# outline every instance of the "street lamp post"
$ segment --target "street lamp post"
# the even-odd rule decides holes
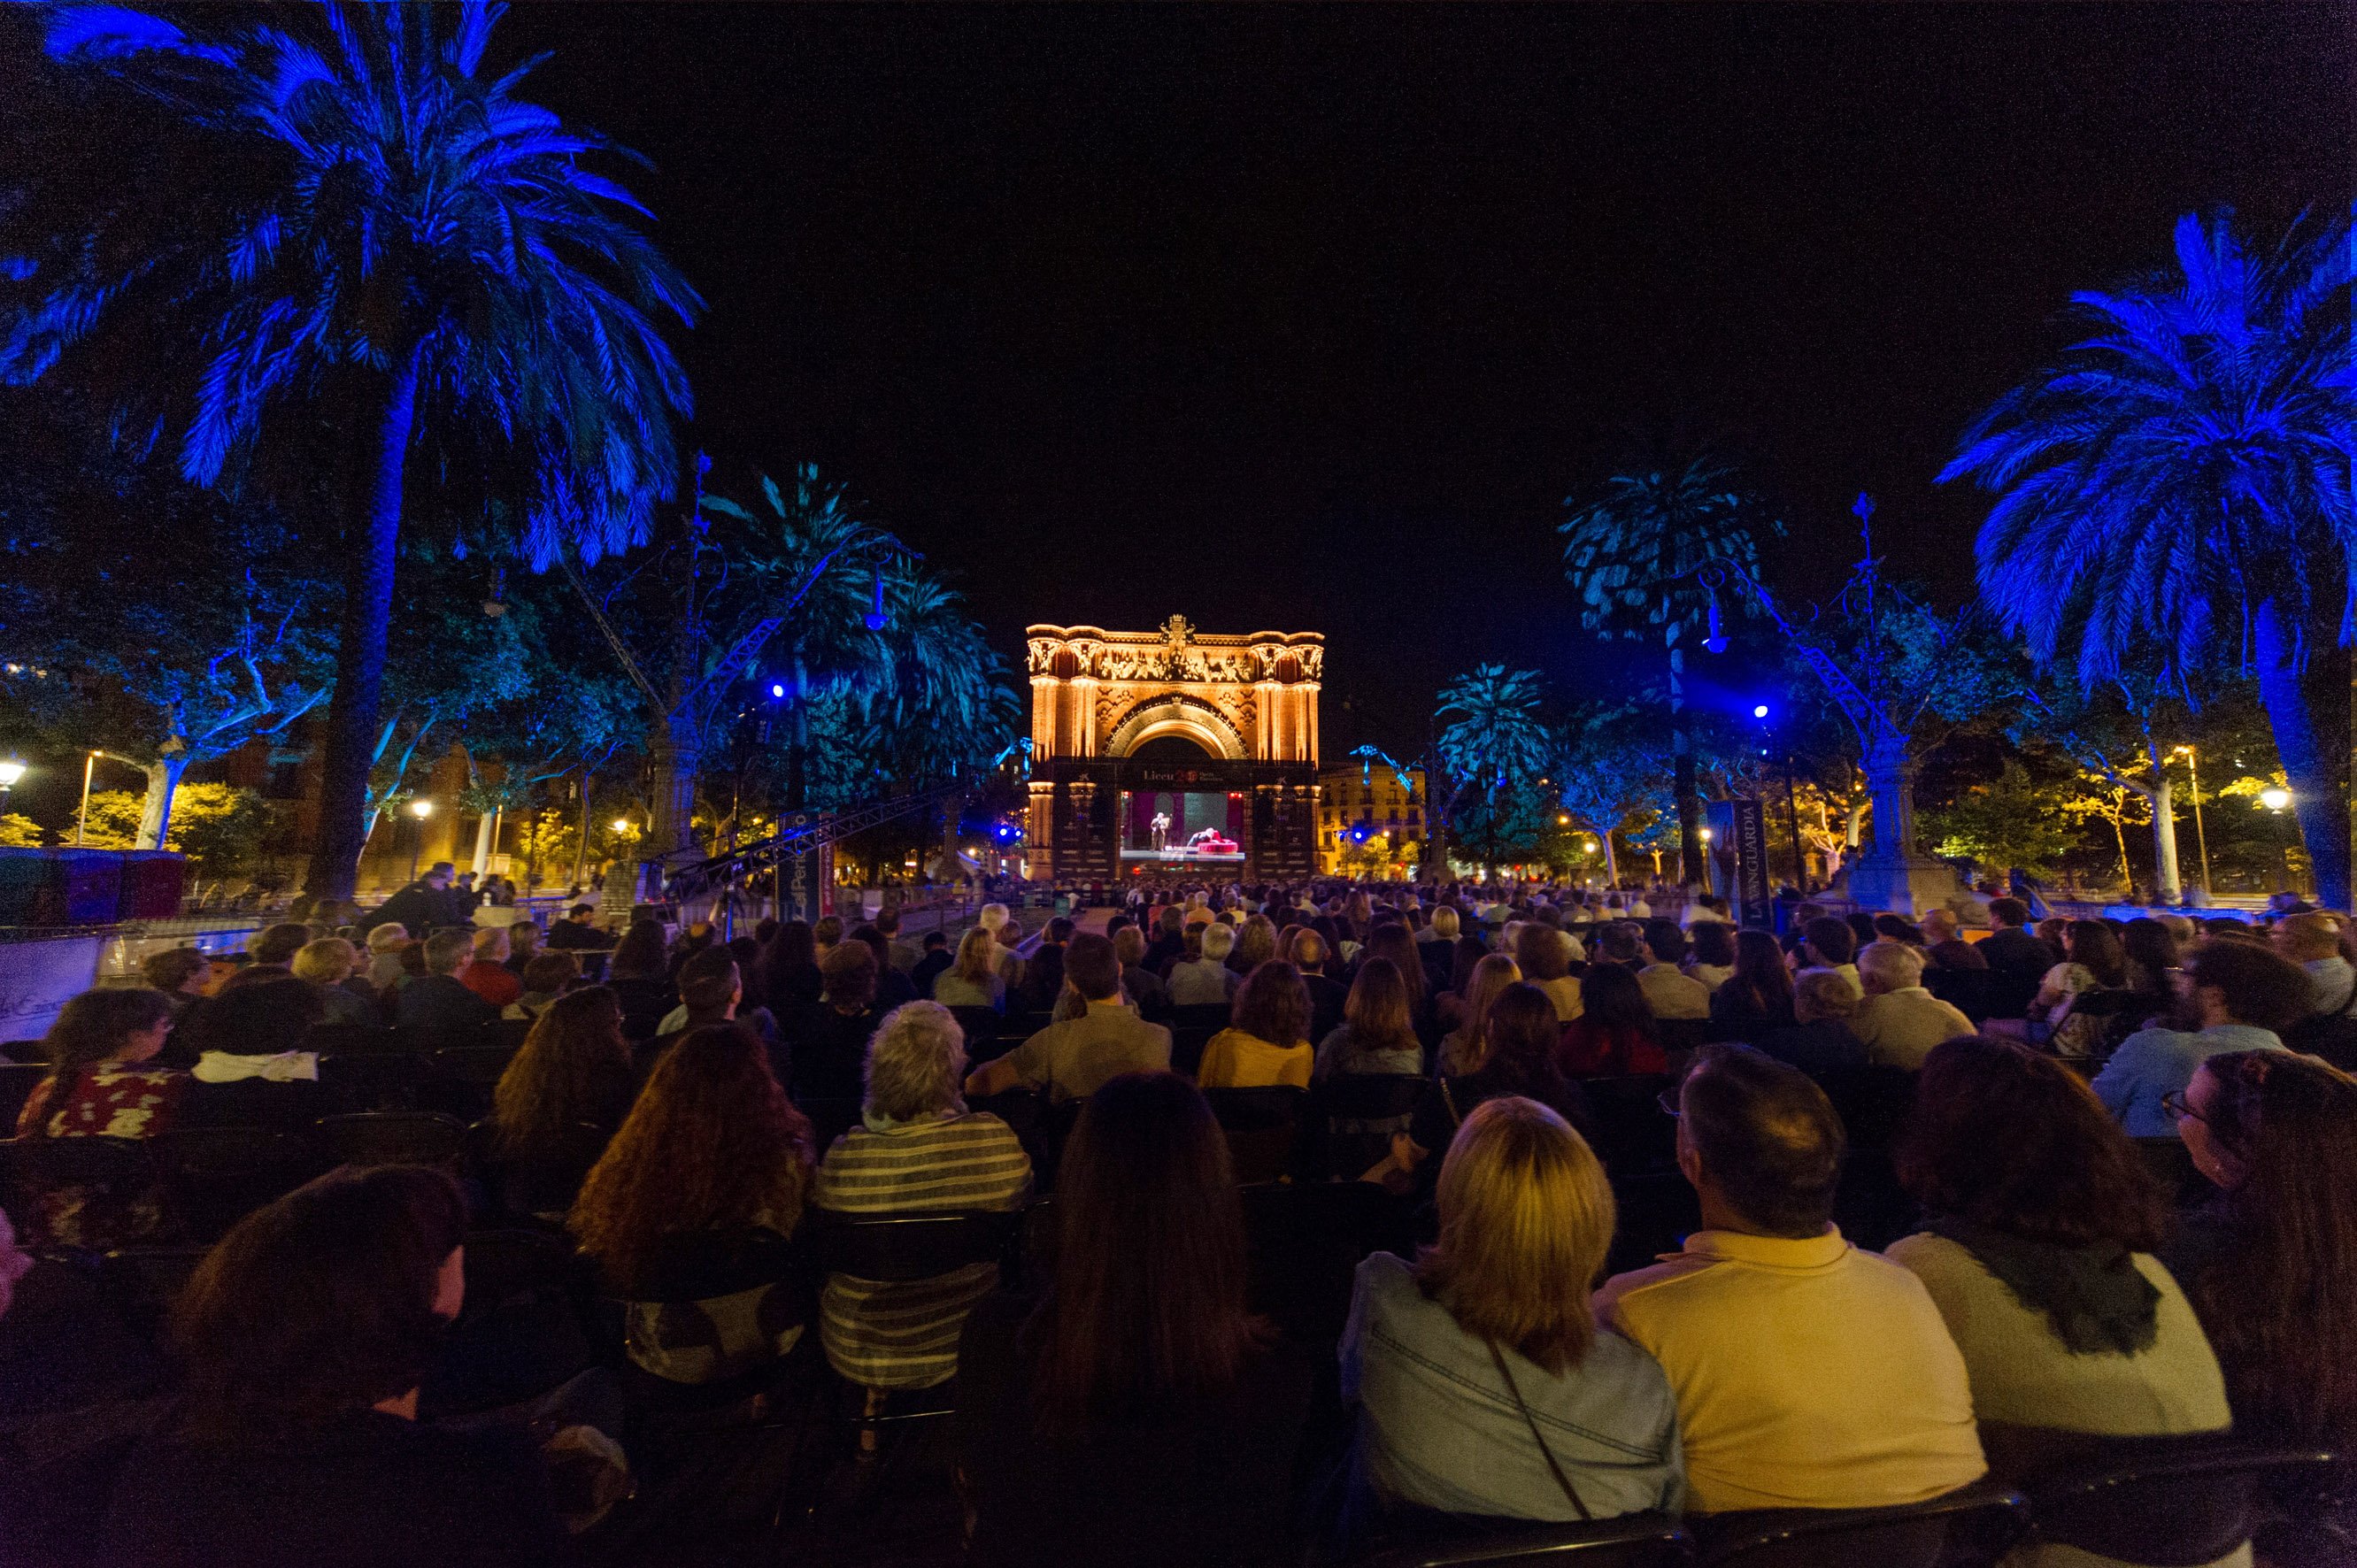
[[[15,786],[24,776],[27,770],[27,766],[20,760],[15,758],[0,759],[0,811],[5,811],[6,798]]]
[[[423,835],[426,820],[434,813],[435,806],[431,799],[420,798],[411,802],[409,810],[414,820],[413,831],[413,853],[410,882],[416,882],[418,866],[422,853]]]
[[[2188,762],[2192,808],[2196,822],[2197,840],[2201,867],[2201,885],[2206,905],[2213,897],[2210,864],[2207,857],[2206,840],[2200,794],[2196,749],[2190,744],[2174,748],[2176,753],[2183,755]]]
[[[91,749],[86,753],[84,776],[75,829],[74,847],[83,847],[87,811],[91,794],[95,762],[102,757],[134,767],[143,766],[130,759],[98,749]]]
[[[2271,788],[2261,790],[2259,802],[2276,818],[2278,824],[2277,842],[2278,862],[2285,892],[2292,892],[2292,875],[2289,863],[2287,841],[2280,827],[2283,812],[2290,805],[2292,798],[2288,790],[2280,788]]]

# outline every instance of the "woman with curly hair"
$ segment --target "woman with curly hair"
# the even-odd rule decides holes
[[[15,1131],[23,1139],[99,1136],[145,1140],[167,1133],[191,1085],[188,1074],[152,1065],[172,1029],[175,1015],[165,993],[142,987],[97,989],[82,993],[66,1003],[40,1044],[51,1068],[23,1105]],[[164,1217],[156,1192],[116,1192],[102,1186],[54,1187],[40,1193],[25,1216],[29,1242],[104,1249],[147,1238],[160,1229]]]
[[[497,1156],[508,1182],[508,1200],[531,1213],[561,1215],[571,1206],[583,1180],[628,1112],[636,1090],[620,1004],[609,988],[594,986],[555,997],[542,1013],[498,1081],[490,1117]]]
[[[1206,1046],[1197,1075],[1201,1088],[1309,1087],[1314,1057],[1308,1036],[1312,1015],[1308,997],[1297,971],[1287,961],[1271,960],[1255,968],[1233,998],[1231,1026],[1214,1035]]]
[[[791,1350],[804,1330],[801,1312],[780,1313],[790,1287],[772,1283],[693,1302],[653,1301],[637,1294],[656,1284],[656,1268],[683,1241],[710,1239],[783,1240],[797,1230],[810,1194],[814,1162],[810,1125],[776,1080],[765,1048],[749,1032],[731,1025],[694,1029],[661,1057],[630,1114],[584,1183],[567,1222],[582,1251],[597,1262],[610,1287],[630,1301],[627,1353],[640,1369],[673,1381],[700,1384],[729,1378]]]

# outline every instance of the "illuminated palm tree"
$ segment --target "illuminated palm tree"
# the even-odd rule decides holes
[[[264,428],[285,405],[323,402],[351,446],[323,467],[350,475],[340,510],[348,569],[336,687],[328,714],[320,831],[306,884],[312,894],[346,897],[354,884],[400,535],[424,449],[492,474],[519,504],[523,550],[540,566],[569,550],[587,559],[639,541],[674,479],[671,417],[689,409],[688,385],[662,336],[662,317],[689,322],[702,302],[630,220],[647,213],[621,187],[585,165],[609,145],[513,96],[524,69],[493,78],[480,69],[499,6],[328,6],[297,23],[231,12],[218,37],[199,39],[164,17],[112,6],[60,8],[48,25],[48,52],[62,62],[111,74],[156,97],[236,158],[135,249],[100,242],[54,248],[28,284],[36,301],[0,327],[0,381],[31,382],[98,328],[135,334],[184,376],[150,375],[170,401],[141,411],[166,415],[186,478],[210,486],[251,448],[301,421]]]
[[[1678,464],[1652,465],[1609,477],[1592,496],[1567,499],[1570,514],[1563,523],[1565,575],[1580,595],[1582,627],[1602,636],[1659,640],[1664,651],[1673,740],[1674,782],[1684,877],[1691,883],[1704,865],[1695,755],[1684,716],[1684,650],[1716,617],[1715,602],[1700,574],[1714,562],[1727,562],[1757,577],[1760,536],[1782,532],[1732,467],[1706,455]]]
[[[1499,805],[1536,780],[1544,770],[1553,739],[1541,714],[1543,685],[1539,671],[1483,663],[1440,691],[1435,718],[1440,723],[1434,747],[1443,769],[1455,784],[1445,790],[1428,777],[1426,811],[1436,865],[1445,867],[1448,840],[1459,802],[1470,792]],[[1484,818],[1491,830],[1492,863],[1499,820],[1494,811]]]
[[[2246,254],[2224,218],[2186,216],[2175,229],[2176,273],[2073,298],[2092,332],[2054,368],[2005,396],[1976,422],[1940,478],[1972,478],[1999,496],[1977,539],[1982,593],[2041,662],[2069,662],[2084,688],[2119,678],[2150,659],[2171,682],[2222,668],[2255,672],[2325,903],[2346,909],[2351,898],[2346,680],[2325,652],[2350,640],[2357,606],[2350,464],[2357,455],[2357,385],[2348,356],[2350,263],[2346,225],[2302,222],[2271,255]]]

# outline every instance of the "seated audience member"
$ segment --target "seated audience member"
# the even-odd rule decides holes
[[[13,1129],[24,1140],[98,1136],[140,1141],[168,1133],[191,1084],[187,1073],[150,1066],[174,1026],[170,1004],[165,993],[146,988],[109,988],[84,992],[66,1002],[40,1043],[50,1070],[30,1091]],[[78,1185],[46,1188],[27,1208],[26,1238],[35,1245],[73,1246],[101,1251],[151,1238],[162,1230],[165,1219],[156,1193]]]
[[[264,928],[255,935],[245,950],[253,964],[288,970],[296,953],[312,940],[311,929],[307,924],[297,922],[280,922]]]
[[[242,1219],[199,1265],[173,1311],[172,1334],[185,1368],[184,1394],[165,1429],[124,1465],[91,1561],[180,1568],[407,1568],[417,1563],[551,1565],[565,1558],[564,1534],[551,1509],[540,1457],[526,1436],[490,1427],[465,1434],[416,1421],[418,1388],[463,1300],[464,1201],[449,1176],[424,1167],[339,1168]]]
[[[2045,1045],[2058,1056],[2083,1057],[2097,1053],[2105,1042],[2107,1020],[2076,1012],[2076,997],[2087,993],[2125,989],[2128,983],[2127,961],[2117,935],[2102,920],[2059,921],[2065,959],[2047,971],[2023,1020],[1990,1019],[1985,1032]]]
[[[312,986],[321,996],[324,1022],[373,1028],[381,1027],[381,1017],[371,1002],[346,987],[358,965],[358,952],[350,942],[329,936],[307,943],[296,953],[289,967],[294,977]]]
[[[427,1036],[470,1036],[496,1014],[496,1010],[479,992],[457,978],[459,969],[470,966],[474,931],[454,929],[438,931],[423,944],[427,974],[401,985],[396,993],[394,1022],[401,1027]]]
[[[406,929],[398,922],[389,922],[371,928],[364,940],[369,961],[365,977],[381,997],[405,975],[401,953],[413,943]]]
[[[597,950],[612,946],[612,939],[594,925],[595,907],[587,903],[577,903],[569,907],[564,915],[553,922],[542,945],[552,950],[564,951]]]
[[[949,950],[946,933],[937,929],[926,933],[921,940],[921,955],[909,972],[911,984],[921,999],[934,999],[932,994],[939,977],[953,966],[954,956]]]
[[[1592,966],[1581,979],[1582,1010],[1563,1030],[1557,1060],[1565,1076],[1572,1079],[1667,1072],[1669,1061],[1656,1036],[1653,1016],[1641,974],[1615,962]]]
[[[1390,959],[1399,970],[1409,996],[1411,1017],[1420,1041],[1437,1039],[1439,1032],[1434,1003],[1426,986],[1424,972],[1414,937],[1405,926],[1394,920],[1379,926],[1370,932],[1356,961],[1361,965],[1375,957]]]
[[[1275,959],[1275,927],[1265,915],[1249,915],[1236,929],[1235,942],[1226,961],[1227,967],[1242,980],[1245,980],[1261,964]]]
[[[1161,979],[1144,965],[1146,945],[1143,931],[1132,923],[1111,934],[1121,968],[1124,994],[1141,1017],[1157,1020],[1167,1016],[1169,1005],[1167,990]]]
[[[263,1125],[289,1130],[302,1130],[325,1112],[317,1083],[317,1052],[306,1047],[310,1026],[323,1018],[323,1005],[315,988],[289,975],[223,990],[192,1015],[183,1033],[198,1055],[190,1075],[194,1081],[178,1115],[183,1122],[209,1125]]]
[[[1448,1147],[1465,1117],[1479,1104],[1500,1096],[1522,1096],[1550,1108],[1577,1128],[1588,1124],[1587,1104],[1577,1086],[1564,1079],[1558,1062],[1561,1030],[1551,1001],[1535,987],[1518,983],[1503,988],[1488,1010],[1483,1058],[1470,1074],[1439,1078],[1418,1103],[1406,1133],[1394,1135],[1389,1172],[1368,1176],[1395,1189],[1414,1187],[1428,1191],[1438,1174],[1429,1156]]]
[[[2309,1012],[2312,1015],[2342,1015],[2350,1013],[2357,1001],[2357,973],[2342,952],[2342,931],[2340,918],[2322,910],[2290,915],[2275,925],[2270,940],[2276,951],[2299,965],[2309,976],[2312,988]]]
[[[1484,955],[1472,966],[1463,993],[1463,1015],[1460,1024],[1442,1039],[1437,1054],[1437,1070],[1444,1076],[1460,1076],[1477,1069],[1486,1056],[1486,1014],[1492,1002],[1507,986],[1519,983],[1522,976],[1512,959],[1503,954]]]
[[[1271,959],[1254,969],[1234,998],[1231,1026],[1213,1036],[1206,1045],[1197,1076],[1198,1086],[1208,1089],[1288,1086],[1308,1088],[1315,1057],[1308,1039],[1310,1015],[1308,994],[1291,963]]]
[[[809,923],[798,919],[783,921],[763,949],[754,970],[754,989],[762,1004],[782,1021],[799,1007],[816,1003],[823,990],[823,981],[816,963],[814,935]]]
[[[1175,1075],[1149,1073],[1113,1076],[1090,1097],[1064,1155],[1057,1198],[1060,1234],[1049,1290],[1035,1304],[1003,1294],[984,1300],[968,1316],[960,1352],[956,1425],[960,1467],[974,1516],[973,1559],[991,1567],[1099,1563],[1164,1568],[1214,1563],[1247,1568],[1298,1562],[1290,1517],[1291,1483],[1315,1375],[1308,1359],[1286,1353],[1265,1325],[1247,1315],[1243,1219],[1224,1136],[1199,1092]]]
[[[576,1197],[582,1181],[628,1112],[637,1090],[619,1004],[609,989],[594,985],[554,997],[541,1012],[495,1087],[490,1124],[509,1203],[534,1214],[562,1216]],[[569,954],[553,953],[534,961],[570,961]]]
[[[2296,964],[2255,942],[2212,940],[2195,954],[2189,967],[2188,1011],[2197,1029],[2147,1028],[2128,1036],[2092,1081],[2094,1093],[2131,1137],[2168,1137],[2176,1131],[2164,1100],[2190,1086],[2195,1069],[2205,1058],[2225,1052],[2284,1049],[2279,1033],[2303,1017],[2313,995],[2310,978]]]
[[[1943,969],[1969,969],[1986,971],[1991,966],[1976,945],[1962,939],[1960,918],[1949,908],[1937,908],[1925,914],[1920,926],[1929,966]]]
[[[1021,926],[1004,903],[990,903],[983,906],[977,913],[978,923],[992,934],[994,940],[994,962],[1010,994],[1018,991],[1023,978],[1024,961],[1013,946],[1023,937]]]
[[[1145,966],[1159,977],[1166,978],[1168,967],[1186,954],[1185,913],[1177,904],[1164,905],[1154,922],[1154,929],[1147,944]]]
[[[968,1111],[959,1090],[966,1062],[963,1033],[945,1006],[921,1002],[905,1004],[888,1015],[868,1046],[863,1119],[828,1149],[818,1174],[813,1208],[829,1213],[859,1216],[904,1211],[1003,1210],[1020,1207],[1030,1188],[1031,1163],[1013,1131],[994,1115]],[[984,1261],[928,1279],[891,1283],[830,1273],[822,1297],[821,1337],[830,1362],[844,1378],[866,1388],[929,1388],[957,1374],[958,1336],[969,1309],[996,1286],[996,1264]]]
[[[1852,1030],[1850,1022],[1861,1003],[1838,972],[1824,970],[1803,975],[1793,986],[1793,1025],[1769,1031],[1749,1044],[1779,1060],[1810,1073],[1868,1065],[1869,1052]]]
[[[531,961],[543,949],[542,934],[537,924],[529,918],[522,918],[508,925],[509,953],[505,962],[507,968],[521,981],[525,969]]]
[[[1735,971],[1737,929],[1721,918],[1697,919],[1687,934],[1690,951],[1683,972],[1714,995]]]
[[[1495,956],[1512,963],[1512,953],[1491,954],[1484,942],[1471,936],[1458,939],[1451,956],[1451,969],[1446,983],[1435,996],[1436,1024],[1447,1034],[1462,1029],[1472,1011],[1469,994],[1475,972],[1485,958]],[[1521,972],[1518,966],[1514,972],[1518,980]]]
[[[1515,933],[1512,948],[1514,961],[1523,981],[1544,993],[1555,1004],[1559,1022],[1567,1022],[1579,1016],[1584,1002],[1581,978],[1570,975],[1570,941],[1559,929],[1534,922],[1522,926]]]
[[[1006,985],[997,970],[995,959],[995,940],[990,932],[979,925],[967,930],[961,941],[953,966],[937,973],[932,985],[933,1000],[946,1006],[986,1006],[1004,1013],[1006,1004]]]
[[[1703,1019],[1708,1017],[1710,989],[1681,967],[1688,950],[1688,940],[1675,921],[1658,918],[1646,923],[1643,932],[1645,961],[1636,973],[1653,1016],[1658,1019]]]
[[[845,940],[828,951],[821,965],[823,990],[818,1003],[797,1009],[780,1029],[782,1043],[772,1057],[784,1058],[780,1077],[797,1100],[857,1101],[868,1038],[882,1021],[883,1010],[876,1004],[877,965],[872,950],[863,943]]]
[[[1168,1070],[1172,1039],[1168,1028],[1145,1022],[1126,1005],[1122,994],[1118,961],[1109,940],[1084,932],[1069,943],[1064,964],[1069,993],[1084,1004],[1080,1015],[1049,1025],[1011,1051],[976,1069],[966,1081],[966,1095],[979,1100],[1019,1087],[1045,1093],[1053,1103],[1088,1096],[1107,1079],[1126,1072]]]
[[[176,1021],[207,993],[213,966],[210,958],[193,947],[169,950],[151,955],[142,965],[142,976],[146,985],[165,996],[171,1005]]]
[[[1066,947],[1077,928],[1071,918],[1060,916],[1048,920],[1037,948],[1024,961],[1022,982],[1018,995],[1023,1011],[1037,1013],[1050,1010],[1063,991],[1063,963]]]
[[[1655,1357],[1676,1390],[1690,1509],[1702,1513],[1790,1508],[1869,1508],[1925,1500],[1971,1483],[1986,1471],[1964,1362],[1924,1285],[1902,1266],[1852,1247],[1829,1220],[1846,1138],[1825,1094],[1803,1074],[1751,1049],[1707,1047],[1680,1090],[1678,1165],[1697,1191],[1704,1225],[1673,1258],[1608,1280],[1598,1295],[1598,1319]]]
[[[1213,923],[1200,929],[1199,955],[1183,958],[1173,965],[1167,981],[1173,1006],[1229,1005],[1242,983],[1242,977],[1226,964],[1236,937],[1232,928]],[[1197,943],[1189,941],[1189,953],[1194,954]]]
[[[1359,1412],[1354,1471],[1371,1484],[1377,1504],[1483,1517],[1565,1522],[1678,1506],[1683,1482],[1674,1401],[1659,1365],[1622,1337],[1595,1326],[1588,1291],[1609,1249],[1617,1210],[1598,1157],[1561,1116],[1531,1101],[1507,1095],[1476,1106],[1450,1144],[1437,1181],[1438,1240],[1413,1263],[1379,1251],[1359,1264],[1350,1320],[1341,1337],[1340,1395]],[[1540,1424],[1537,1442],[1522,1412]]]
[[[501,1017],[511,1020],[537,1019],[554,1002],[577,985],[581,977],[577,960],[570,950],[536,952],[522,972],[522,993],[502,1011]]]
[[[518,976],[506,966],[511,945],[507,927],[488,927],[476,929],[471,936],[471,959],[457,972],[457,978],[491,1008],[503,1008],[517,999],[522,989]]]
[[[662,1020],[677,1004],[662,923],[651,918],[635,921],[618,944],[608,961],[606,985],[614,992],[623,1009],[625,1036],[635,1042],[652,1039]]]
[[[1735,934],[1735,971],[1712,994],[1710,1010],[1711,1034],[1716,1038],[1756,1044],[1776,1030],[1791,1027],[1795,1021],[1793,1004],[1795,983],[1782,951],[1772,933],[1745,929]]]
[[[2357,1444],[2357,1216],[2349,1198],[2357,1189],[2357,1079],[2313,1058],[2280,1051],[2246,1051],[2211,1056],[2173,1106],[2182,1111],[2177,1129],[2197,1167],[2218,1192],[2209,1203],[2187,1216],[2163,1256],[2193,1304],[2222,1369],[2236,1432],[2253,1438],[2349,1451]],[[2291,1523],[2260,1537],[2262,1561],[2292,1568],[2345,1564],[2357,1533],[2357,1504],[2344,1478],[2307,1496],[2282,1491],[2273,1500]]]
[[[2169,1228],[2167,1202],[2135,1149],[2076,1076],[2057,1059],[2001,1040],[1964,1037],[1934,1047],[1922,1064],[1916,1110],[1896,1154],[1900,1180],[1927,1217],[1925,1230],[1892,1244],[1886,1254],[1923,1281],[1964,1359],[1975,1414],[2002,1479],[2035,1478],[2004,1472],[2007,1428],[2136,1436],[2220,1431],[2232,1423],[2217,1360],[2183,1291],[2152,1252]]]
[[[684,1239],[789,1239],[801,1224],[812,1181],[811,1129],[770,1071],[768,1054],[749,1031],[729,1025],[694,1031],[662,1055],[614,1138],[584,1182],[567,1223],[582,1251],[597,1261],[609,1287],[627,1300],[627,1352],[635,1367],[673,1382],[710,1383],[737,1376],[791,1351],[806,1327],[798,1312],[780,1309],[770,1298],[791,1301],[791,1285],[775,1282],[691,1303],[660,1300],[662,1261]]]
[[[877,968],[877,1006],[886,1013],[918,997],[915,989],[907,973],[893,965],[890,958],[891,945],[878,928],[871,922],[861,922],[849,931],[845,940],[865,944],[876,957]]]
[[[1316,930],[1304,927],[1294,929],[1282,955],[1294,963],[1309,995],[1312,1015],[1311,1036],[1321,1040],[1342,1024],[1350,988],[1327,972],[1339,965],[1329,941]],[[1427,946],[1419,945],[1418,953],[1430,950]]]
[[[660,1022],[656,1044],[659,1049],[685,1031],[734,1022],[750,1029],[768,1050],[776,1051],[780,1038],[777,1023],[765,1008],[746,1006],[742,972],[730,949],[716,946],[698,951],[682,965],[675,982],[682,1003]]]
[[[1857,997],[1863,998],[1863,985],[1853,960],[1857,943],[1856,931],[1846,922],[1830,915],[1808,921],[1800,954],[1803,961],[1797,973],[1805,974],[1813,970],[1826,970],[1840,975]]]
[[[2173,1015],[2179,1006],[2179,985],[2182,979],[2183,956],[2177,937],[2168,925],[2158,919],[2141,917],[2129,920],[2119,937],[2126,962],[2126,984],[2139,996],[2142,1014],[2139,1022]]]
[[[1872,1063],[1912,1069],[1918,1068],[1932,1047],[1947,1040],[1976,1033],[1969,1018],[1958,1009],[1932,995],[1921,983],[1923,957],[1916,948],[1895,941],[1878,940],[1869,944],[1858,954],[1857,966],[1865,994],[1848,1022],[1849,1030],[1866,1047]]]
[[[1423,1051],[1412,1027],[1407,987],[1397,966],[1386,959],[1371,959],[1362,963],[1346,998],[1343,1021],[1318,1043],[1313,1064],[1313,1079],[1343,1074],[1418,1075],[1423,1069]]]
[[[2017,898],[2001,897],[1991,900],[1988,907],[1993,927],[1991,933],[1975,945],[1990,970],[2027,979],[2043,976],[2060,961],[2061,953],[2027,929],[2029,918],[2029,905]]]

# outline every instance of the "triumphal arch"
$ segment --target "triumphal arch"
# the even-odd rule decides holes
[[[1027,829],[1033,876],[1126,881],[1156,875],[1238,880],[1304,877],[1314,872],[1322,635],[1316,633],[1205,634],[1176,614],[1154,632],[1110,632],[1095,627],[1030,626],[1027,632],[1032,715],[1033,769]]]

